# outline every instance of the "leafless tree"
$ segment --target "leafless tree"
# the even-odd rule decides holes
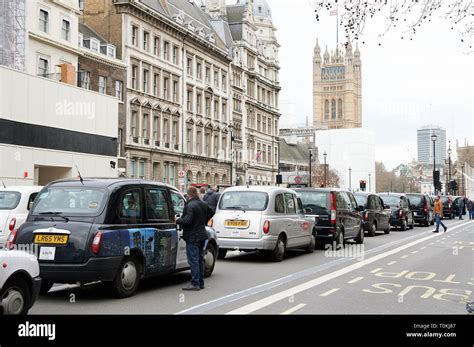
[[[450,23],[451,30],[457,30],[460,35],[460,39],[466,46],[467,53],[472,53],[472,42],[474,31],[473,27],[474,21],[474,0],[468,0],[323,0],[309,0],[315,10],[317,20],[319,20],[320,13],[325,10],[332,11],[338,9],[339,25],[343,26],[346,38],[348,42],[362,38],[366,25],[370,20],[383,19],[386,26],[378,33],[381,38],[390,31],[399,30],[401,34],[401,39],[413,40],[418,29],[427,22],[431,22],[435,18],[442,18]]]
[[[322,164],[319,165],[315,163],[312,167],[312,187],[322,187],[324,184],[324,165]],[[327,176],[326,179],[326,186],[329,187],[340,188],[340,178],[337,172],[327,167],[326,172]]]

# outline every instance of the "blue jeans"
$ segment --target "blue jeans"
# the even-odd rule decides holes
[[[191,284],[195,286],[204,286],[204,253],[205,255],[204,249],[206,241],[201,241],[197,242],[186,243],[186,247],[187,257],[188,263],[191,269],[191,275],[192,277]]]
[[[459,210],[459,219],[463,219],[462,216],[464,208],[463,207],[459,207],[458,212]]]
[[[470,210],[470,215],[469,213],[470,219],[474,219],[474,209],[472,210]]]
[[[441,224],[446,231],[446,227],[442,221],[441,222],[440,214],[436,214],[435,219],[436,217],[436,230],[438,233],[439,229],[439,224],[440,226]]]

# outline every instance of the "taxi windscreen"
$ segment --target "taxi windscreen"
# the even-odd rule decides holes
[[[36,202],[31,213],[36,215],[52,213],[64,215],[97,216],[101,212],[106,200],[107,193],[103,189],[83,187],[57,187],[51,186],[39,194]]]
[[[268,203],[268,194],[264,192],[240,191],[234,191],[230,192],[225,192],[220,200],[219,205],[219,209],[224,210],[265,211],[267,207]]]

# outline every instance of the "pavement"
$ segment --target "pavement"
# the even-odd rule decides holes
[[[88,285],[81,288],[73,285],[55,285],[48,294],[41,296],[32,308],[29,314],[344,314],[467,314],[466,303],[474,301],[474,221],[456,219],[444,221],[448,228],[448,232],[433,233],[434,227],[416,226],[413,230],[401,231],[392,230],[388,235],[380,233],[373,237],[366,236],[363,247],[352,243],[346,245],[345,253],[318,249],[313,254],[307,254],[302,251],[289,251],[281,263],[273,263],[256,253],[230,252],[224,260],[218,260],[213,275],[206,280],[206,289],[198,292],[184,292],[180,289],[190,281],[189,271],[143,280],[135,296],[125,299],[112,298],[106,287],[99,283]]]

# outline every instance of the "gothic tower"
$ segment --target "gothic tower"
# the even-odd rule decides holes
[[[321,60],[321,51],[318,40],[314,49],[313,66],[313,125],[319,128],[328,129],[358,128],[362,127],[362,95],[361,64],[360,53],[357,43],[354,53],[351,43],[348,43],[344,50],[341,46],[336,46],[335,50],[329,53],[326,45],[325,52]]]
[[[203,3],[205,7],[206,12],[213,18],[218,18],[226,16],[226,0],[204,0]]]

